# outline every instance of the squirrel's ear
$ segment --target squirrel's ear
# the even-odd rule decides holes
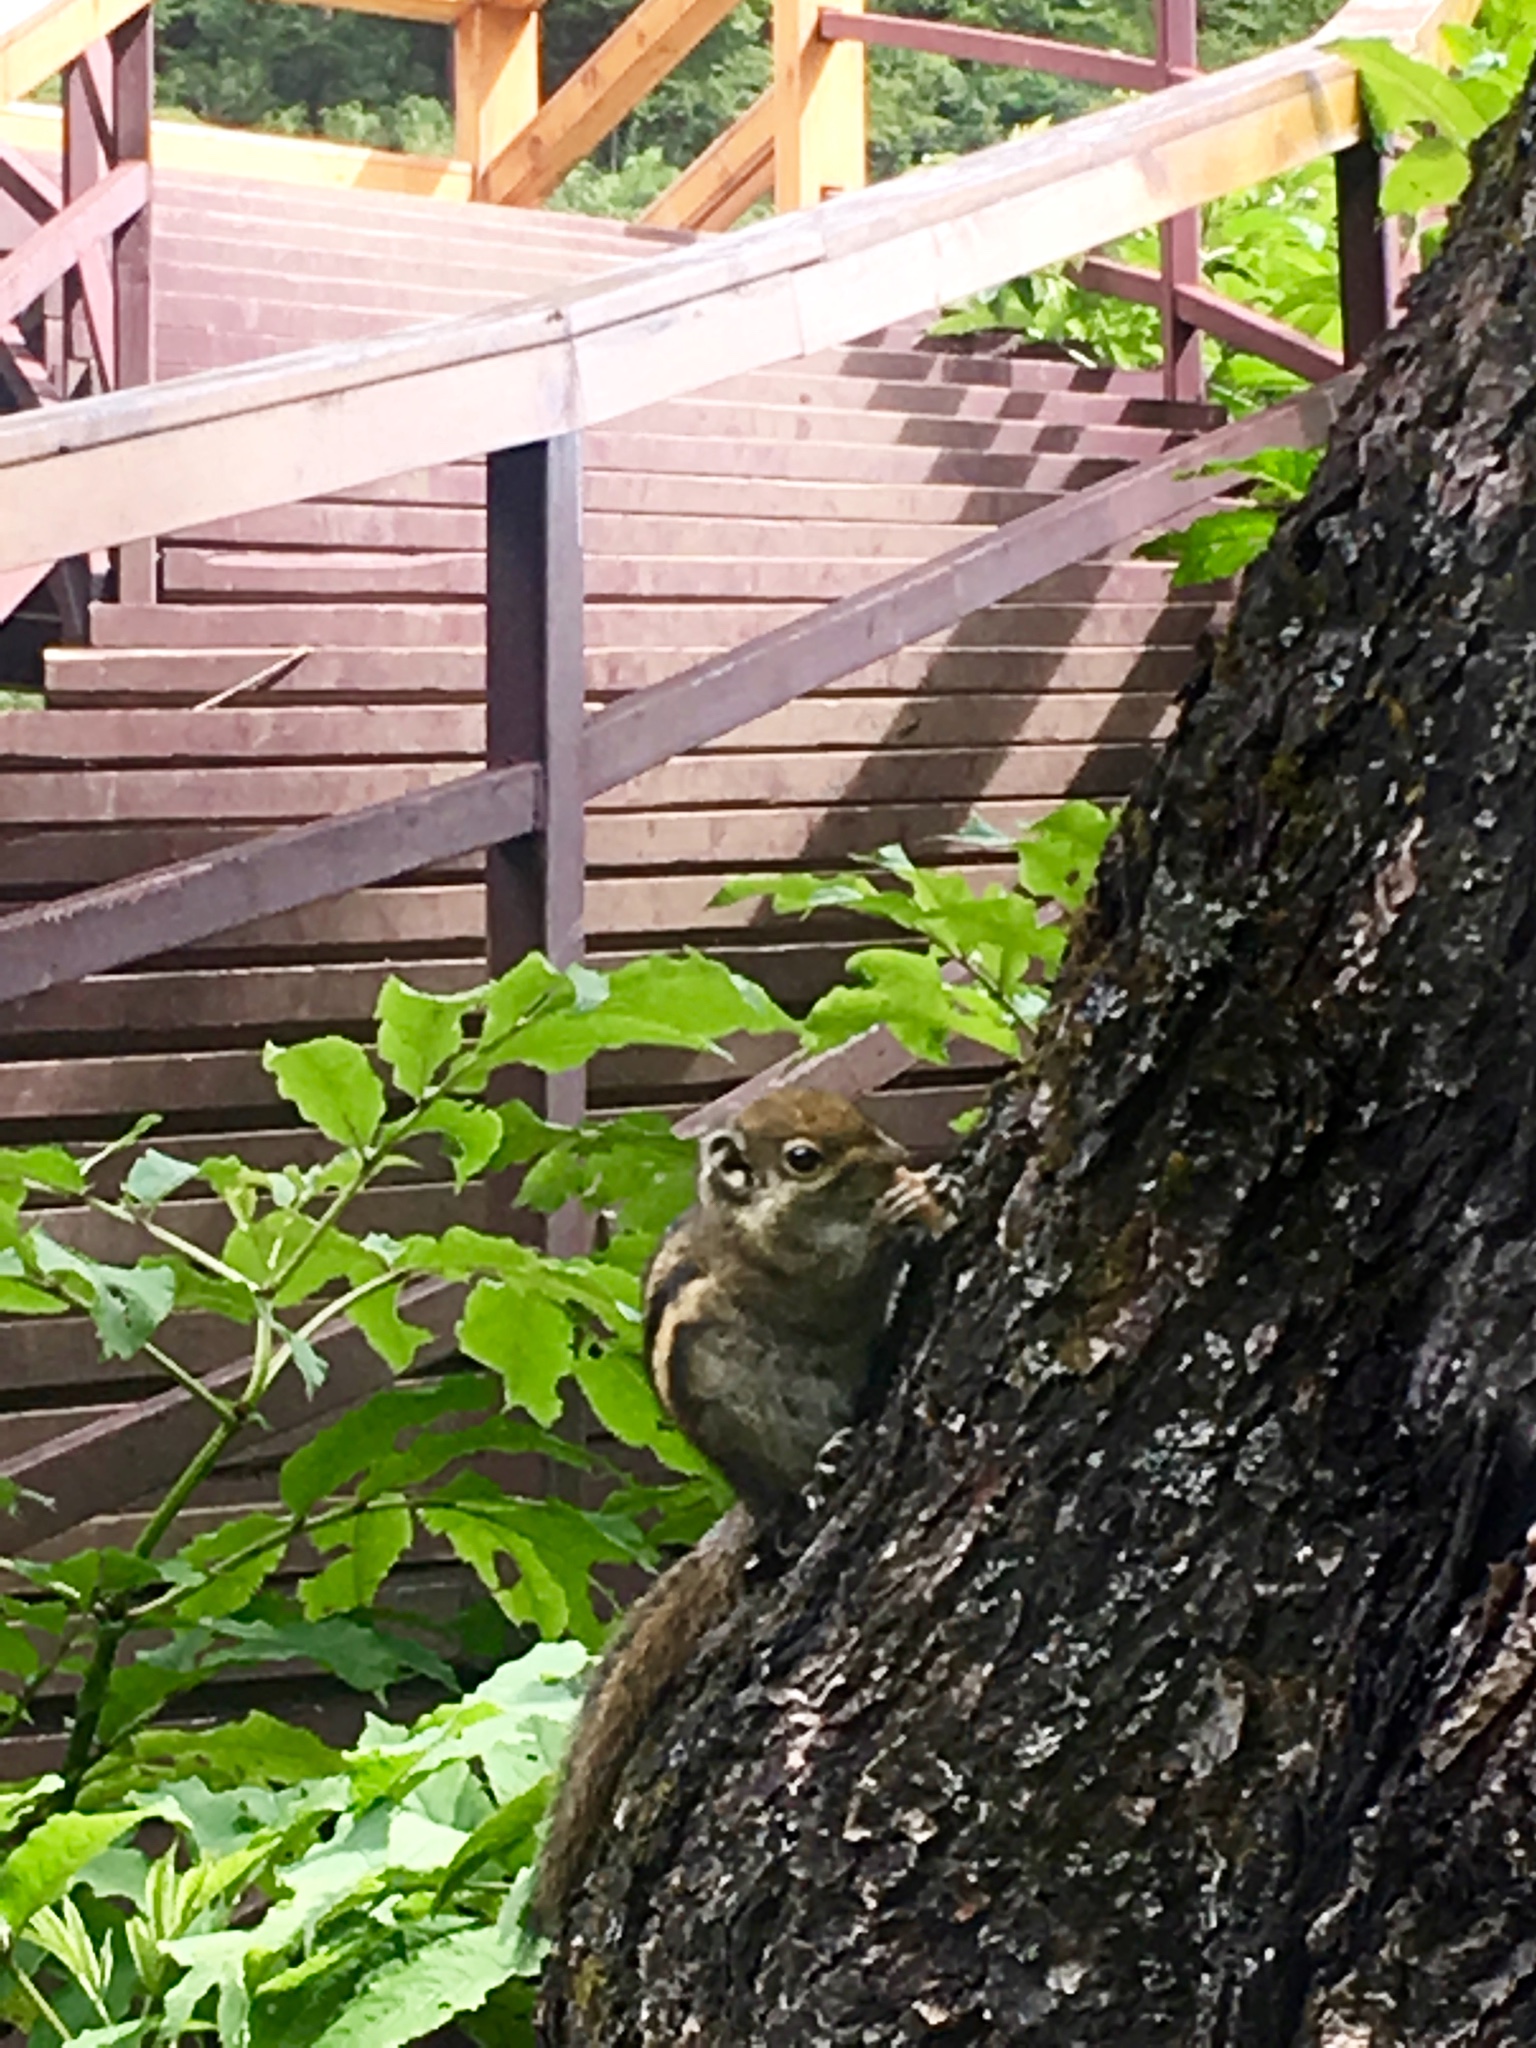
[[[733,1127],[728,1126],[706,1134],[701,1142],[701,1180],[713,1191],[728,1199],[745,1195],[752,1183],[752,1173],[741,1134]]]

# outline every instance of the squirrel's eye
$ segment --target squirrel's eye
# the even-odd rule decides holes
[[[785,1166],[793,1173],[800,1175],[811,1175],[823,1164],[823,1155],[815,1145],[804,1141],[793,1141],[785,1145],[782,1155]]]

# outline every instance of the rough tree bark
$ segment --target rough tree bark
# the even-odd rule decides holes
[[[1168,754],[1113,842],[1038,1054],[970,1151],[967,1221],[909,1305],[898,1386],[832,1502],[696,1665],[626,1776],[624,1802],[550,1975],[542,2022],[547,2044],[1003,2042],[1358,2047],[1536,2042],[1536,1553],[1529,1553],[1536,1288],[1536,111],[1531,102],[1485,145],[1475,195],[1348,409],[1308,501],[1246,584],[1229,639],[1190,695]],[[997,1245],[999,1214],[1023,1175],[1010,1253]]]

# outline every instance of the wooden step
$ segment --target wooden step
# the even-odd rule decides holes
[[[238,700],[257,705],[458,700],[478,706],[484,695],[484,657],[478,647],[426,649],[320,649],[292,661],[292,649],[53,649],[47,656],[47,694],[50,706],[197,703],[241,684],[286,660],[287,672]],[[1077,692],[1168,693],[1180,687],[1189,669],[1186,649],[1073,647],[1068,649],[911,648],[872,664],[827,688],[868,694],[878,701],[894,694],[986,693],[988,699]],[[594,653],[587,663],[589,696],[594,702],[666,680],[708,650],[613,650]]]

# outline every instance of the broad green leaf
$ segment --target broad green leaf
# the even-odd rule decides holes
[[[1078,909],[1086,899],[1100,855],[1114,824],[1113,814],[1090,802],[1075,800],[1062,805],[1028,829],[1019,843],[1019,872],[1022,886],[1037,896],[1056,901],[1069,909]]]
[[[162,1758],[187,1772],[197,1772],[212,1786],[281,1786],[338,1775],[344,1768],[344,1757],[311,1732],[258,1710],[236,1721],[205,1727],[147,1729],[133,1738],[134,1756],[147,1763]]]
[[[513,1283],[487,1279],[478,1282],[470,1295],[455,1334],[466,1354],[494,1370],[502,1380],[510,1403],[523,1407],[546,1427],[557,1421],[563,1406],[557,1383],[571,1369],[573,1332],[570,1319],[559,1306]]]
[[[288,1048],[269,1043],[263,1051],[263,1065],[273,1076],[280,1095],[295,1106],[308,1122],[338,1144],[361,1149],[373,1139],[385,1115],[385,1096],[381,1080],[360,1046],[340,1036],[325,1036]]]
[[[406,1960],[386,1963],[372,1975],[363,1989],[313,2043],[313,2048],[403,2048],[433,2032],[456,2014],[474,2011],[510,1973],[509,1945],[495,1928],[474,1928],[431,1941]]]
[[[172,1157],[150,1147],[135,1162],[123,1183],[123,1192],[130,1202],[150,1209],[199,1176],[200,1169],[196,1163]]]
[[[915,1057],[942,1065],[947,1060],[950,1040],[957,1027],[958,1013],[950,987],[942,979],[940,962],[932,952],[911,953],[891,948],[868,948],[850,956],[847,969],[853,986],[837,986],[816,1002],[804,1026],[807,1042],[817,1050],[843,1042],[875,1024],[884,1024]]]
[[[378,1051],[391,1068],[397,1088],[418,1101],[460,1049],[463,1041],[463,1017],[478,999],[479,991],[469,996],[436,996],[416,990],[390,975],[380,991],[374,1014],[379,1023]]]
[[[307,1619],[314,1621],[335,1613],[364,1609],[372,1604],[384,1580],[411,1542],[413,1527],[411,1511],[405,1505],[380,1502],[343,1521],[332,1523],[314,1534],[315,1547],[325,1551],[340,1547],[343,1553],[300,1587],[300,1601]]]
[[[1173,560],[1177,564],[1172,582],[1174,588],[1222,580],[1234,576],[1265,551],[1274,535],[1279,516],[1275,510],[1253,506],[1236,506],[1195,519],[1188,527],[1141,544],[1135,552],[1144,557]]]
[[[0,1864],[0,1925],[12,1934],[22,1930],[35,1912],[61,1899],[90,1860],[144,1822],[142,1812],[70,1813],[52,1815],[30,1831]]]
[[[1412,56],[1382,38],[1338,38],[1326,45],[1355,65],[1360,73],[1375,131],[1383,135],[1399,134],[1417,122],[1430,122],[1441,135],[1466,149],[1487,123],[1466,91],[1432,64]]]
[[[597,1418],[610,1433],[629,1446],[647,1448],[672,1469],[691,1474],[713,1471],[711,1465],[666,1416],[637,1358],[615,1346],[583,1347],[574,1363],[574,1374]]]
[[[1384,213],[1416,214],[1427,208],[1447,206],[1460,197],[1470,178],[1470,161],[1465,151],[1445,137],[1431,136],[1422,138],[1392,166],[1382,184],[1380,202]]]
[[[312,1440],[291,1454],[282,1467],[279,1484],[283,1500],[294,1514],[305,1514],[320,1500],[338,1492],[349,1482],[370,1472],[380,1459],[395,1451],[404,1433],[424,1429],[445,1415],[483,1412],[489,1404],[488,1383],[476,1375],[460,1372],[433,1383],[384,1388],[370,1396],[360,1407],[319,1431]]]
[[[83,1193],[86,1186],[86,1178],[81,1163],[63,1147],[48,1145],[0,1149],[0,1180],[12,1180],[50,1191],[71,1194]]]

